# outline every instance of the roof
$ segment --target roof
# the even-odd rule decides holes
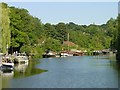
[[[72,42],[68,41],[63,41],[63,45],[75,46],[77,45]]]

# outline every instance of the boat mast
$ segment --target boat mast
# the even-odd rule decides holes
[[[68,36],[67,38],[68,40],[67,39],[68,43],[68,52],[69,50],[69,34],[68,32]]]

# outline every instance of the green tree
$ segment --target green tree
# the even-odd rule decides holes
[[[2,9],[2,25],[1,23],[2,30],[2,41],[1,39],[2,43],[2,51],[3,53],[7,53],[8,51],[9,46],[10,48],[10,41],[11,37],[10,39],[11,36],[10,31],[11,33],[10,29],[9,24],[10,26],[9,13],[9,8],[7,4],[5,3],[1,3]]]
[[[46,50],[49,49],[53,51],[59,51],[63,49],[61,49],[61,45],[60,41],[52,38],[48,37],[49,38],[45,41],[44,46]]]
[[[119,60],[120,60],[120,15],[119,13],[118,20],[118,30],[117,43],[117,52],[116,59]]]

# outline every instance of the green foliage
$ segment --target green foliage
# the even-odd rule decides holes
[[[113,37],[111,41],[111,47],[113,50],[117,49],[117,44],[118,30],[118,19],[116,19],[116,20],[111,18],[107,23],[108,27],[109,31],[108,29],[108,34],[111,34],[108,36],[112,36]]]
[[[116,56],[117,60],[120,60],[120,15],[119,13],[118,20],[118,32],[116,41],[117,53],[117,58]]]
[[[10,38],[11,40],[10,36],[11,37],[10,31],[11,33],[10,29],[9,24],[10,26],[9,13],[9,6],[8,8],[7,4],[3,3],[1,3],[2,9],[1,13],[2,15],[1,14],[2,18],[1,20],[2,20],[1,28],[2,28],[1,34],[2,32],[2,40],[0,40],[2,43],[1,47],[0,48],[2,48],[2,52],[5,53],[9,52],[8,51],[9,46],[10,48]]]
[[[47,38],[44,44],[44,48],[46,49],[49,49],[53,51],[60,51],[61,49],[61,45],[60,41],[49,37],[48,40]]]
[[[29,55],[31,52],[31,47],[29,46],[25,46],[27,45],[23,46],[20,48],[20,52],[24,53],[22,52],[24,52]]]
[[[32,57],[37,58],[41,58],[42,56],[40,55],[42,55],[44,51],[42,47],[40,46],[35,46],[33,47],[32,48],[32,52],[34,56]]]
[[[59,24],[55,25],[55,28],[57,32],[56,35],[55,39],[57,39],[61,41],[61,42],[65,40],[67,40],[67,27],[65,23],[57,23]]]
[[[38,18],[31,16],[27,10],[25,9],[19,9],[14,7],[10,7],[10,14],[9,12],[10,21],[11,37],[11,48],[14,47],[18,48],[18,52],[20,48],[20,51],[22,47],[22,51],[24,51],[23,46],[30,46],[30,47],[34,45],[34,44],[38,44],[38,40],[39,36],[40,35],[42,30],[42,26],[41,22]],[[29,50],[26,50],[29,49],[32,51],[32,49],[31,48],[27,48],[27,49],[24,50],[27,51],[27,54]]]
[[[34,54],[39,56],[47,49],[49,49],[53,51],[61,51],[63,47],[67,50],[67,46],[63,46],[62,43],[62,42],[67,40],[68,36],[68,32],[70,34],[69,36],[69,40],[77,45],[78,46],[72,47],[70,47],[70,49],[74,48],[84,50],[89,50],[89,52],[95,50],[100,50],[108,48],[116,49],[117,47],[117,38],[118,34],[117,29],[118,25],[117,20],[119,19],[115,19],[111,18],[107,23],[102,25],[98,25],[92,24],[87,26],[85,25],[79,25],[72,22],[68,23],[64,24],[66,23],[61,22],[55,25],[49,24],[51,23],[42,24],[41,20],[36,17],[31,16],[27,10],[25,9],[21,9],[13,7],[8,7],[7,4],[3,4],[3,17],[2,19],[4,23],[2,24],[3,30],[3,43],[4,49],[3,49],[5,52],[4,48],[5,50],[7,43],[11,48],[16,49],[12,51],[14,52],[16,50],[22,52],[26,52],[28,54]],[[10,42],[11,39],[11,44]]]

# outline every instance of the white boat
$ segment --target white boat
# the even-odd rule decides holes
[[[61,57],[65,57],[69,56],[68,53],[64,52],[61,52],[60,55]]]
[[[45,58],[56,57],[56,53],[51,51],[48,51],[42,55],[44,59]]]
[[[1,66],[1,70],[8,69],[13,70],[14,68],[14,64],[10,57],[8,56],[6,56],[2,58]]]
[[[22,53],[18,53],[15,57],[15,61],[16,63],[20,63],[25,62],[23,63],[28,63],[29,60],[27,56],[25,55],[27,54]]]
[[[10,63],[3,62],[2,61],[2,65],[7,66],[12,66],[13,68],[14,64],[15,63],[9,62]]]
[[[63,51],[63,52],[60,53],[60,57],[62,57],[73,56],[73,54],[68,52]]]

